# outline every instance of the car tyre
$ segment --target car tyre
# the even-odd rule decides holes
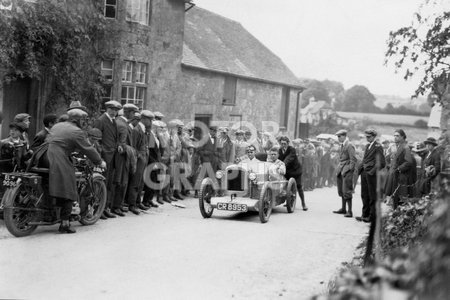
[[[212,214],[214,209],[210,203],[211,199],[214,194],[214,189],[212,180],[210,178],[207,178],[203,179],[199,193],[199,205],[200,211],[203,217],[206,218],[210,218]]]
[[[290,178],[288,182],[287,189],[286,203],[287,211],[288,213],[292,213],[295,211],[297,195],[297,189],[296,182],[294,178]]]
[[[268,184],[264,185],[261,191],[259,200],[258,205],[259,203],[259,215],[261,223],[267,223],[269,219],[272,212],[273,204],[272,190],[266,185]]]

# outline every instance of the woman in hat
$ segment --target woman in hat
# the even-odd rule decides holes
[[[432,188],[438,180],[436,180],[440,172],[440,164],[441,166],[440,154],[437,147],[437,143],[436,139],[432,137],[428,137],[423,143],[425,144],[428,150],[428,153],[424,159],[423,162],[424,177],[421,181],[420,187],[420,191],[421,195],[428,195],[432,190]]]
[[[396,151],[391,158],[391,164],[386,184],[385,192],[387,196],[391,196],[393,200],[393,206],[395,210],[401,203],[402,196],[403,197],[413,196],[413,188],[409,189],[407,187],[416,181],[416,170],[411,170],[414,164],[410,149],[406,141],[406,133],[401,129],[399,129],[394,132],[394,138],[396,146]]]

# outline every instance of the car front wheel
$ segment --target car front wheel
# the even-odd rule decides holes
[[[261,191],[259,202],[259,215],[261,223],[265,223],[269,220],[272,210],[273,206],[272,191],[266,184]]]
[[[203,217],[206,218],[210,218],[212,214],[214,209],[211,204],[211,199],[214,193],[213,183],[211,179],[209,178],[205,178],[202,182],[199,194],[199,205],[200,211]]]

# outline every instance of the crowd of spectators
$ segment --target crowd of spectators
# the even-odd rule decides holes
[[[295,152],[298,165],[300,177],[295,177],[299,184],[299,193],[302,199],[303,209],[307,209],[304,201],[303,190],[308,191],[323,187],[331,187],[337,184],[337,175],[343,143],[337,138],[319,139],[290,139],[285,136],[259,131],[242,130],[241,127],[204,127],[200,135],[192,123],[187,124],[177,119],[167,121],[162,113],[145,110],[140,111],[134,104],[122,105],[114,100],[105,103],[106,111],[87,128],[84,128],[91,143],[95,145],[107,165],[106,180],[108,193],[107,205],[102,217],[104,219],[122,216],[128,211],[138,215],[141,211],[169,203],[174,204],[188,196],[198,197],[198,191],[202,179],[231,164],[249,160],[248,150],[255,151],[251,159],[265,158],[271,153],[275,158],[275,150],[279,150],[280,159],[284,158],[287,147]],[[440,147],[435,139],[431,138],[419,143],[407,144],[404,130],[397,130],[394,141],[378,140],[382,146],[386,167],[382,170],[386,175],[383,184],[383,193],[394,200],[394,206],[400,205],[402,197],[426,195],[430,193],[440,170]],[[30,122],[30,116],[24,113],[18,114],[10,126],[10,136],[1,141],[0,154],[2,158],[11,156],[9,145],[22,145],[22,160],[14,162],[20,164],[28,158],[38,146],[44,142],[53,125],[67,120],[66,115],[58,116],[51,114],[44,117],[44,127],[30,142],[27,132]],[[367,143],[360,140],[351,141],[355,151],[356,165],[352,174],[353,188],[357,182]],[[79,102],[74,102],[69,109],[85,109]],[[291,171],[287,168],[287,176]]]

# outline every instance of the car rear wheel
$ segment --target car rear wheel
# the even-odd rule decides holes
[[[293,213],[295,210],[297,194],[297,191],[296,182],[294,178],[290,178],[288,182],[287,190],[286,205],[288,214],[289,213]]]
[[[261,223],[266,223],[269,219],[272,211],[273,205],[272,191],[271,190],[266,184],[262,189],[260,196],[259,203],[259,215]]]
[[[200,211],[203,217],[206,218],[210,218],[212,214],[214,209],[211,204],[211,199],[214,193],[213,183],[211,179],[209,178],[205,178],[202,182],[199,194],[199,205]]]

